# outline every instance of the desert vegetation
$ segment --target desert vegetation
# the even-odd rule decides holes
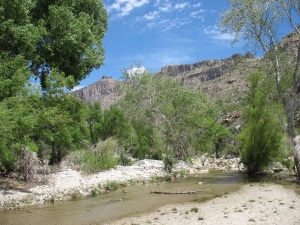
[[[103,65],[104,51],[101,40],[107,29],[107,14],[102,2],[97,0],[80,1],[54,1],[53,3],[38,1],[5,1],[0,4],[1,15],[0,20],[0,88],[0,173],[5,174],[12,172],[20,172],[27,181],[33,180],[36,165],[56,165],[66,158],[81,170],[91,173],[112,168],[119,164],[130,165],[132,158],[143,159],[147,158],[164,160],[166,170],[171,171],[173,163],[177,160],[188,160],[205,152],[219,156],[226,153],[226,149],[234,149],[231,154],[241,154],[242,162],[247,166],[249,174],[258,174],[273,161],[283,161],[290,156],[291,150],[288,146],[296,146],[294,139],[297,133],[295,118],[298,109],[297,100],[299,85],[300,57],[298,51],[288,51],[272,38],[277,34],[272,11],[278,6],[282,10],[281,19],[288,21],[295,31],[292,35],[295,40],[299,40],[299,31],[293,20],[294,13],[299,16],[299,4],[295,1],[229,1],[231,8],[224,15],[221,25],[225,30],[230,30],[252,41],[258,41],[266,55],[260,65],[251,71],[248,82],[249,88],[243,95],[245,104],[234,104],[242,112],[241,122],[243,126],[239,135],[221,122],[223,113],[228,111],[231,101],[223,99],[213,99],[200,90],[189,88],[179,81],[169,76],[146,71],[133,73],[124,70],[124,78],[117,88],[117,92],[122,98],[107,109],[102,109],[99,102],[87,104],[67,92],[94,69]],[[294,159],[299,177],[299,151],[294,147]],[[291,145],[284,144],[284,137],[289,137]],[[293,42],[290,46],[298,50],[299,46]],[[269,7],[255,7],[261,4]],[[242,14],[247,8],[247,14]]]

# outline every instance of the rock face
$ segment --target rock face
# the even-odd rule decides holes
[[[255,57],[249,52],[244,55],[238,54],[233,54],[230,58],[219,60],[206,60],[192,64],[174,65],[164,66],[159,73],[161,76],[170,76],[181,81],[185,85],[189,86],[190,88],[204,92],[223,104],[238,104],[243,97],[244,91],[248,89],[248,78],[254,68],[258,66],[261,62],[261,60]],[[101,80],[73,93],[77,97],[81,98],[84,102],[100,102],[103,108],[107,108],[121,97],[115,93],[115,87],[120,82],[104,75]],[[300,36],[294,32],[292,33],[283,38],[280,43],[280,47],[287,50],[292,53],[297,50],[297,44]]]
[[[79,98],[83,100],[84,102],[89,103],[100,102],[103,109],[107,109],[113,103],[119,99],[119,97],[115,91],[115,89],[116,85],[121,81],[118,81],[114,79],[103,76],[104,77],[100,80],[86,87],[74,92],[73,93],[74,96]]]
[[[244,55],[239,54],[235,54],[231,57],[226,59],[220,60],[206,60],[196,63],[192,64],[178,65],[171,65],[161,68],[161,74],[168,75],[174,77],[180,77],[184,80],[198,77],[196,78],[200,79],[203,83],[205,81],[212,80],[223,75],[228,72],[232,64],[247,59],[254,59],[255,57],[249,52]]]
[[[236,86],[236,89],[243,85],[234,78],[226,78],[224,83],[217,81],[217,84],[208,84],[208,86],[203,85],[203,84],[221,77],[226,77],[233,68],[238,62],[246,62],[247,65],[251,65],[250,61],[258,61],[251,53],[247,53],[246,55],[236,54],[229,58],[221,60],[206,60],[192,64],[178,65],[171,65],[162,68],[159,74],[163,76],[170,76],[180,80],[185,84],[197,90],[205,91],[208,94],[215,95],[221,92],[220,96],[224,96],[223,92],[224,86]],[[74,92],[74,96],[78,97],[87,103],[100,102],[103,109],[106,109],[121,97],[115,92],[116,85],[121,82],[105,76],[102,79],[86,87]],[[242,73],[246,73],[247,69],[243,68]],[[240,76],[245,80],[247,79],[243,76]],[[240,70],[236,73],[240,74]]]

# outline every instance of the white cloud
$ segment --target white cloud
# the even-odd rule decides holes
[[[175,4],[174,8],[175,6],[175,9],[183,9],[189,6],[190,4],[187,2],[179,4]]]
[[[206,35],[211,36],[209,37],[216,40],[231,41],[234,39],[234,35],[227,33],[223,33],[218,29],[215,27],[209,27],[204,29],[203,30],[203,31]]]
[[[147,19],[148,20],[152,20],[159,17],[159,12],[157,11],[152,11],[154,12],[150,12],[143,16],[143,18]]]
[[[86,86],[76,86],[70,91],[73,92],[79,90],[85,87]]]
[[[168,4],[164,4],[163,6],[158,7],[158,8],[160,11],[167,12],[171,10],[172,9],[172,5],[170,3],[166,3]]]
[[[201,3],[196,3],[198,4],[194,4],[193,7],[199,7],[203,4]]]
[[[145,67],[141,66],[139,67],[134,67],[130,69],[127,70],[128,76],[131,77],[135,76],[140,75],[146,72],[146,71]]]
[[[118,12],[120,16],[124,16],[130,14],[130,12],[134,9],[142,6],[149,3],[149,0],[117,0],[111,5],[107,7],[109,8],[107,8],[109,12],[114,10]]]
[[[204,16],[202,14],[206,12],[206,10],[200,10],[192,12],[190,14],[191,17],[196,18],[201,18]]]

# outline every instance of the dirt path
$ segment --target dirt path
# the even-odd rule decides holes
[[[109,223],[114,225],[118,224],[123,225],[130,224],[166,224],[178,225],[209,224],[236,225],[251,224],[266,224],[291,225],[300,224],[300,195],[295,193],[293,190],[284,188],[283,186],[274,184],[251,184],[249,185],[245,185],[240,191],[219,197],[204,203],[187,203],[164,206],[153,212],[133,217],[127,218]]]

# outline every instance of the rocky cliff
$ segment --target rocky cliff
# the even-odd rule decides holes
[[[170,65],[162,68],[160,73],[174,77],[181,77],[184,79],[188,79],[196,77],[202,81],[206,81],[214,79],[223,75],[228,72],[231,66],[239,61],[256,58],[249,52],[244,55],[239,54],[235,54],[229,58],[220,60],[206,60],[192,64],[178,65]]]
[[[206,60],[192,64],[174,65],[164,66],[159,73],[161,76],[170,76],[181,81],[185,85],[196,90],[203,91],[217,100],[229,103],[238,103],[243,96],[244,90],[246,90],[248,86],[248,77],[253,72],[253,68],[258,67],[261,62],[261,60],[255,57],[249,52],[244,55],[239,54],[235,54],[226,59],[218,60]],[[102,79],[78,91],[74,92],[74,95],[82,99],[86,102],[101,102],[103,108],[107,108],[118,99],[121,98],[116,94],[115,89],[117,83],[121,82],[105,76]],[[296,32],[292,32],[282,39],[279,46],[294,55],[296,55],[298,43],[299,43],[299,36]]]
[[[238,102],[241,97],[242,93],[247,87],[247,81],[249,74],[249,70],[259,63],[259,59],[255,57],[249,52],[244,55],[238,54],[233,54],[230,58],[218,60],[205,60],[197,63],[184,65],[172,65],[161,68],[160,74],[170,76],[180,80],[185,85],[197,90],[203,91],[216,99],[231,102]]]
[[[117,100],[119,99],[119,97],[115,91],[115,89],[116,85],[121,81],[118,81],[112,78],[110,78],[104,75],[101,80],[98,81],[92,84],[77,91],[73,92],[73,95],[83,100],[84,102],[89,103],[100,102],[103,109],[107,109],[113,103]]]
[[[187,85],[194,89],[203,91],[216,98],[230,98],[230,95],[237,96],[238,92],[242,90],[245,85],[247,78],[247,71],[259,60],[250,53],[246,53],[245,55],[237,54],[234,55],[229,58],[220,60],[206,60],[192,64],[178,65],[170,65],[162,68],[159,74],[163,76],[170,76],[180,80],[185,85]],[[115,91],[115,87],[120,81],[104,76],[102,79],[92,84],[73,93],[75,96],[80,98],[87,103],[100,102],[104,109],[109,108],[110,105],[120,98]],[[227,93],[228,89],[235,94]]]

